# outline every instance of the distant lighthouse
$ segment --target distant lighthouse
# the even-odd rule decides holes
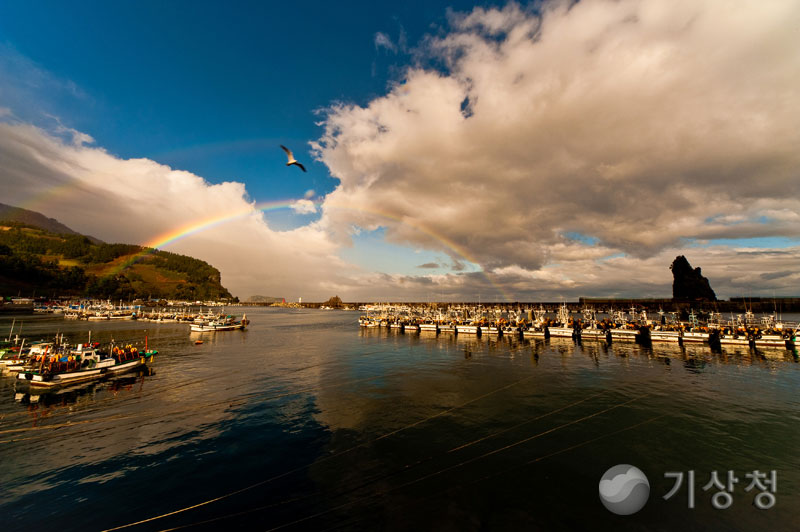
[[[299,297],[298,302],[298,304],[302,304],[302,297]]]

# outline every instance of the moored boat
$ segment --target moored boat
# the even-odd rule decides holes
[[[132,346],[120,347],[112,347],[108,352],[97,350],[97,344],[86,346],[79,344],[76,348],[54,355],[44,354],[33,359],[39,365],[20,373],[17,378],[33,387],[51,387],[74,383],[83,382],[101,378],[108,375],[126,372],[146,364],[152,360],[158,351],[145,349],[139,350]]]
[[[242,319],[236,322],[234,316],[227,316],[221,319],[204,322],[199,324],[197,323],[192,323],[190,327],[191,332],[214,332],[236,330],[244,330],[249,323],[245,314]]]

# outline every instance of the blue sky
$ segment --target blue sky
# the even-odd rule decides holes
[[[324,165],[311,161],[306,143],[320,136],[317,111],[337,101],[363,103],[385,92],[388,82],[397,78],[401,67],[411,61],[408,51],[375,46],[375,33],[382,32],[396,47],[401,38],[411,45],[445,25],[447,9],[470,9],[475,3],[422,1],[396,2],[238,2],[234,4],[206,1],[161,2],[49,1],[39,2],[13,1],[0,3],[0,43],[48,73],[57,81],[40,92],[34,106],[14,106],[16,114],[34,122],[46,121],[43,112],[55,115],[71,127],[92,136],[99,145],[122,158],[146,157],[202,176],[211,182],[243,180],[255,201],[299,197],[310,188],[323,195],[335,186]],[[307,165],[308,173],[286,172],[280,165],[285,159],[277,144],[288,144]],[[278,223],[292,225],[275,214]]]
[[[450,298],[499,297],[666,296],[672,283],[667,267],[678,253],[703,268],[723,296],[743,291],[795,294],[800,274],[788,274],[800,258],[800,143],[796,35],[800,6],[747,0],[735,11],[723,0],[691,0],[549,1],[527,4],[450,0],[394,2],[100,2],[8,1],[0,3],[0,157],[6,202],[35,206],[73,228],[109,241],[156,243],[186,226],[203,227],[164,246],[214,263],[237,295],[368,297],[373,294],[428,298],[435,291]],[[317,204],[267,210],[258,228],[239,218],[206,228],[203,221],[247,210],[250,205],[311,197]],[[287,167],[280,144],[288,145],[309,172]],[[85,196],[106,206],[85,211]],[[310,153],[311,142],[319,142],[318,161]]]

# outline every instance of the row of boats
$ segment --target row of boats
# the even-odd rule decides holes
[[[84,382],[134,370],[152,361],[159,351],[148,348],[146,336],[143,349],[131,344],[122,344],[112,343],[102,346],[97,342],[92,342],[90,333],[89,342],[74,345],[64,341],[63,335],[59,335],[52,341],[42,341],[26,346],[24,338],[19,345],[10,339],[0,341],[0,372],[5,376],[15,376],[21,383],[36,387],[48,388],[68,384]]]
[[[480,308],[440,311],[418,314],[382,310],[359,317],[359,326],[369,328],[383,327],[405,332],[427,332],[475,335],[505,335],[528,338],[567,337],[581,340],[658,342],[673,343],[718,343],[723,346],[792,349],[795,345],[797,327],[784,323],[774,314],[757,319],[750,311],[724,322],[719,313],[711,313],[703,324],[692,311],[686,321],[677,320],[677,313],[667,314],[660,310],[655,320],[649,318],[645,310],[611,311],[601,319],[593,309],[586,308],[577,316],[572,315],[566,305],[561,305],[554,316],[549,316],[545,308],[512,311]]]
[[[56,335],[53,341],[39,341],[26,345],[26,339],[20,338],[19,331],[12,341],[16,319],[6,340],[0,340],[0,375],[15,376],[20,380],[34,387],[49,387],[98,379],[108,375],[130,371],[150,362],[158,351],[148,349],[146,336],[143,349],[129,344],[121,345],[113,342],[101,347],[99,343],[91,341],[91,331],[87,343],[72,345],[65,341],[63,335]],[[249,323],[246,314],[239,321],[232,315],[212,313],[210,309],[206,314],[195,315],[191,320],[175,320],[189,323],[191,332],[213,332],[235,330],[244,330]]]
[[[145,312],[138,310],[75,310],[62,313],[65,319],[95,321],[128,320],[162,323],[185,323],[194,324],[208,322],[219,322],[231,317],[224,314],[214,312],[210,309],[206,312],[176,311],[164,309]]]

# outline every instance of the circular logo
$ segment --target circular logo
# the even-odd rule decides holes
[[[637,512],[642,509],[648,500],[650,489],[648,479],[642,471],[634,466],[626,464],[621,464],[609,468],[601,478],[599,485],[599,493],[601,501],[608,510],[618,515],[629,515]]]

